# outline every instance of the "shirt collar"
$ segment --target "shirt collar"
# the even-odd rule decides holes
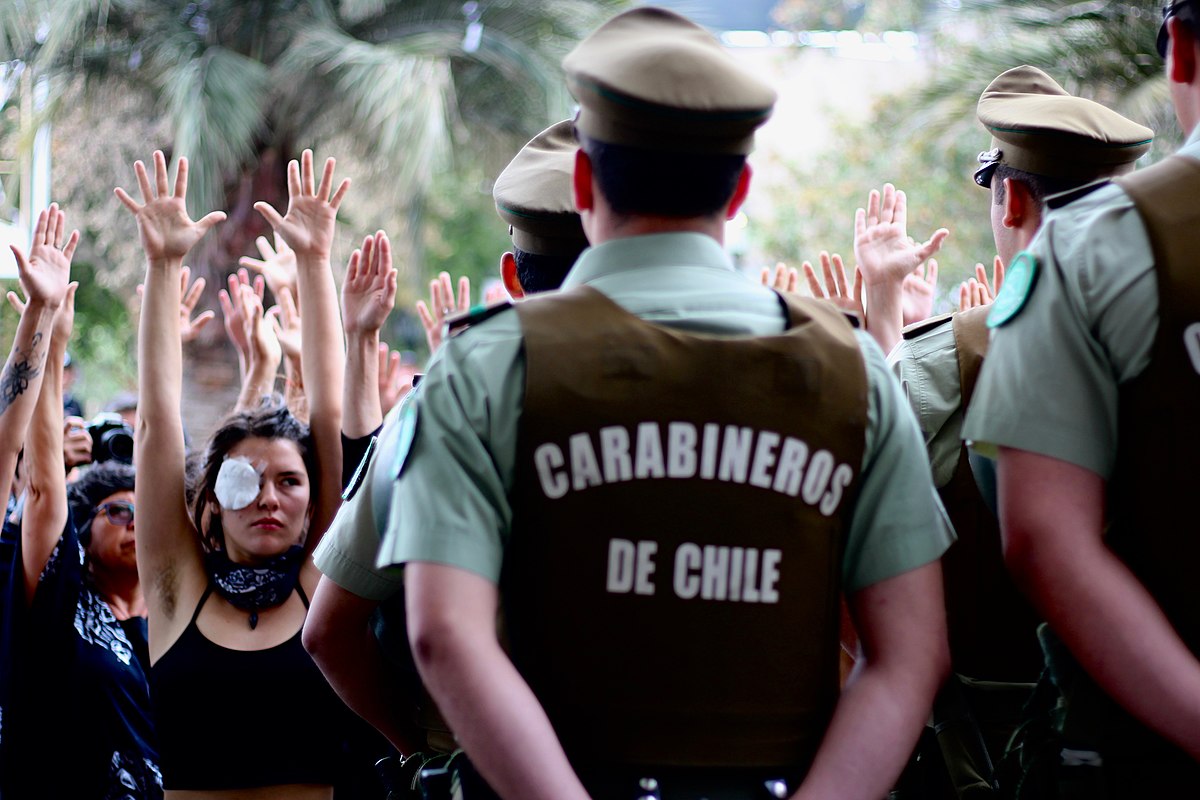
[[[592,282],[607,276],[638,269],[675,266],[710,267],[732,272],[736,269],[720,244],[713,238],[704,234],[685,232],[644,235],[615,239],[587,249],[582,253],[562,284],[564,290]]]

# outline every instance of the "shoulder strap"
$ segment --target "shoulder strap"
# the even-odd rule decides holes
[[[206,601],[213,591],[213,586],[210,582],[206,587],[200,599],[197,604],[190,621],[189,625],[195,625],[199,615]]]
[[[976,384],[989,343],[989,330],[986,325],[986,321],[990,306],[982,306],[952,315],[952,322],[958,362],[962,402],[964,408],[969,404]]]
[[[1199,284],[1194,278],[1196,253],[1200,252],[1200,208],[1197,204],[1197,188],[1200,184],[1200,160],[1176,155],[1145,169],[1120,178],[1117,182],[1134,202],[1146,228],[1159,274],[1160,287],[1169,285],[1172,291],[1165,296],[1160,290],[1160,299],[1165,301],[1159,310],[1160,320],[1167,318],[1178,308],[1195,307],[1177,293],[1196,291],[1191,288]]]
[[[307,610],[310,606],[310,602],[308,597],[301,584],[297,581],[296,587],[296,591],[301,599],[304,606]]]

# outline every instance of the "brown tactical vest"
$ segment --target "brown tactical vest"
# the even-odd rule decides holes
[[[788,296],[790,330],[777,336],[734,338],[690,334],[644,322],[589,287],[518,304],[528,370],[517,452],[513,531],[506,553],[502,591],[513,659],[545,709],[574,765],[806,767],[820,742],[838,695],[838,614],[843,537],[854,503],[864,451],[867,399],[865,365],[850,324],[832,306]]]
[[[948,630],[954,671],[979,680],[1024,683],[1036,682],[1044,662],[1035,631],[1040,620],[1024,596],[1016,589],[1004,565],[998,518],[982,498],[963,445],[951,480],[938,490],[958,537],[942,559]],[[981,307],[954,314],[952,321],[958,362],[963,410],[968,407],[989,345],[986,318],[991,307]]]
[[[1193,500],[1200,485],[1200,286],[1200,161],[1176,156],[1116,181],[1132,198],[1145,225],[1153,251],[1158,287],[1158,329],[1146,370],[1120,388],[1117,467],[1108,487],[1109,511],[1108,542],[1153,595],[1191,651],[1200,657],[1200,528]]]

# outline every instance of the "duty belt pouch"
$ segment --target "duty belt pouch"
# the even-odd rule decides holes
[[[1103,757],[1098,749],[1106,722],[1095,701],[1098,690],[1047,624],[1038,628],[1047,666],[1022,714],[1024,721],[1012,738],[999,772],[1001,787],[1006,797],[1022,800],[1105,800],[1109,797],[1103,766]]]

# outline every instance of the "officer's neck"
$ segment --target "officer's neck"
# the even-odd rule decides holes
[[[720,214],[697,217],[669,217],[649,215],[619,214],[597,209],[591,216],[588,234],[589,241],[594,245],[615,239],[666,233],[699,233],[713,238],[719,245],[724,246],[725,218]]]

